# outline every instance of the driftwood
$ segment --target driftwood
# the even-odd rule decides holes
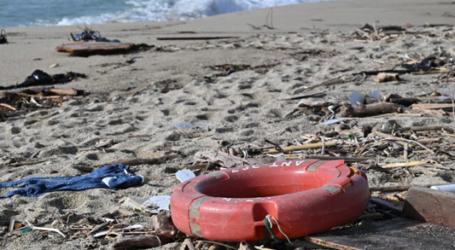
[[[54,232],[60,234],[63,238],[67,238],[67,236],[58,229],[52,228],[39,227],[32,224],[26,220],[24,221],[27,223],[31,230],[43,231]]]
[[[183,36],[185,37],[179,36],[181,37],[157,37],[157,40],[209,40],[226,39],[236,39],[240,37],[238,36]]]
[[[405,191],[409,190],[412,187],[408,185],[405,186],[398,186],[380,187],[370,187],[370,191],[390,192],[394,192]]]
[[[341,78],[336,78],[334,79],[330,79],[321,83],[315,84],[310,86],[309,85],[307,89],[311,90],[312,89],[323,86],[329,86],[339,84],[346,83],[347,81]]]
[[[412,107],[412,109],[431,110],[436,109],[441,109],[445,111],[451,111],[455,109],[455,105],[453,104],[448,104],[440,103],[442,104],[434,103],[426,103],[424,104],[414,104],[410,107]]]
[[[306,241],[315,244],[330,248],[330,249],[347,250],[362,250],[359,248],[353,247],[345,245],[339,243],[331,242],[327,240],[321,239],[315,237],[309,236],[305,236],[304,239]]]
[[[379,83],[383,82],[396,81],[400,81],[398,74],[388,73],[379,73],[374,80],[375,82]]]
[[[156,234],[147,234],[139,236],[131,237],[122,236],[118,236],[115,241],[111,246],[111,249],[116,250],[126,250],[142,248],[146,248],[159,247],[166,244],[172,240],[172,233],[166,232]]]
[[[383,168],[388,168],[405,167],[413,167],[425,165],[431,164],[427,161],[413,161],[411,162],[400,163],[382,164],[377,164]]]
[[[161,210],[157,215],[153,215],[151,218],[151,222],[153,230],[166,231],[174,231],[176,230],[175,227],[172,222],[171,217],[170,211]]]
[[[317,97],[322,97],[326,96],[326,93],[320,92],[316,93],[312,93],[296,96],[291,97],[282,99],[280,100],[296,100],[301,99],[314,97],[319,98]]]
[[[406,74],[414,72],[410,70],[376,70],[374,71],[363,71],[355,73],[353,73],[354,77],[356,75],[375,76],[382,73],[391,74],[398,74],[396,75],[402,74]]]
[[[356,105],[358,106],[345,105],[340,108],[341,110],[338,115],[338,117],[360,117],[371,116],[389,113],[400,113],[402,112],[402,108],[392,103],[382,102],[378,103],[376,103],[365,105]]]
[[[326,107],[330,105],[333,105],[334,103],[329,102],[322,100],[321,101],[307,100],[304,99],[304,100],[299,101],[298,106],[301,107],[309,107],[313,108],[316,107],[320,108],[322,107]]]
[[[131,51],[135,46],[135,44],[131,43],[102,42],[74,42],[65,44],[56,47],[56,52],[61,52],[70,53],[70,55],[86,56],[96,54],[108,54],[123,53]]]
[[[407,132],[413,131],[412,132],[431,131],[444,131],[451,134],[451,133],[455,133],[455,129],[452,128],[447,126],[421,126],[417,127],[404,127],[395,129],[391,129],[379,130],[380,132],[387,133],[398,132],[402,133]]]
[[[385,100],[388,102],[398,104],[398,105],[409,106],[416,103],[421,102],[421,100],[417,98],[406,98],[398,97],[396,98],[392,97]]]
[[[107,226],[112,223],[111,221],[107,221],[103,223],[96,226],[87,233],[87,235],[89,235],[93,234],[97,232],[103,228]]]
[[[283,152],[287,152],[303,150],[318,148],[335,146],[338,144],[335,142],[326,142],[324,143],[317,143],[301,145],[292,146],[286,147],[282,147]],[[271,149],[265,152],[265,153],[269,154],[273,154],[280,153],[278,150],[274,149]]]
[[[366,161],[371,160],[371,158],[365,157],[345,157],[327,156],[307,156],[302,158],[303,159],[310,159],[329,160],[344,160],[345,163],[349,163],[362,162]]]
[[[7,108],[11,110],[16,111],[16,110],[17,109],[12,106],[8,104],[4,103],[0,103],[0,106]]]

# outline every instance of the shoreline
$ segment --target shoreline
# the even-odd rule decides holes
[[[344,31],[351,31],[367,23],[374,23],[378,25],[403,25],[410,23],[417,25],[422,25],[426,23],[449,23],[455,19],[444,15],[450,2],[427,3],[422,0],[415,1],[407,0],[398,3],[392,0],[377,2],[373,0],[356,0],[347,2],[325,2],[298,4],[299,5],[277,7],[273,9],[273,25],[276,29],[269,29],[264,27],[269,10],[263,9],[232,13],[187,21],[125,23],[91,25],[92,29],[100,31],[104,37],[119,39],[124,42],[145,43],[158,46],[167,45],[179,45],[183,42],[156,41],[158,36],[179,35],[183,32],[194,32],[200,35],[238,35],[242,37],[266,33],[285,34],[291,32],[306,32],[316,29],[328,29],[333,32]],[[13,83],[20,82],[34,70],[39,68],[43,70],[56,63],[67,66],[66,71],[82,71],[86,67],[80,67],[79,59],[70,59],[65,55],[54,52],[55,47],[69,41],[69,32],[77,33],[81,30],[76,26],[51,26],[49,27],[19,27],[7,29],[9,44],[0,46],[0,51],[8,63],[0,67],[1,85],[9,85]],[[49,69],[50,73],[58,73],[56,69]],[[104,60],[97,56],[95,60]],[[262,29],[254,29],[251,25]],[[432,15],[424,15],[428,12]],[[405,6],[408,10],[404,10]],[[93,73],[89,71],[85,73]]]

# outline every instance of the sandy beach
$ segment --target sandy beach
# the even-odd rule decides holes
[[[367,75],[356,79],[344,78],[358,72],[400,68],[402,64],[434,56],[440,58],[454,53],[454,39],[455,5],[453,1],[393,0],[356,0],[350,1],[312,3],[235,13],[188,21],[102,24],[89,26],[103,36],[131,43],[154,45],[149,50],[113,55],[73,56],[55,51],[55,47],[70,41],[70,33],[79,33],[81,28],[74,26],[6,28],[9,44],[1,44],[0,87],[22,83],[36,68],[51,74],[74,72],[86,74],[88,78],[78,78],[68,83],[55,85],[59,89],[76,89],[88,92],[85,96],[72,97],[57,107],[25,113],[0,122],[0,182],[14,181],[33,176],[68,176],[88,174],[102,166],[133,160],[130,169],[146,178],[143,185],[120,190],[98,189],[75,191],[51,192],[36,198],[19,196],[0,199],[0,245],[2,249],[110,249],[113,239],[96,238],[79,228],[100,224],[107,214],[132,209],[122,205],[121,199],[128,197],[142,201],[156,195],[171,195],[174,187],[180,183],[175,176],[175,172],[192,166],[197,152],[234,149],[236,159],[242,158],[250,164],[263,163],[321,154],[321,148],[297,152],[292,156],[282,154],[275,157],[266,154],[245,155],[252,148],[273,148],[265,139],[286,146],[318,142],[339,125],[324,125],[320,114],[303,112],[297,96],[314,93],[325,93],[323,97],[304,99],[309,102],[322,101],[335,104],[349,103],[348,97],[355,91],[364,94],[379,90],[380,95],[396,94],[402,97],[420,97],[441,88],[454,88],[454,77],[441,81],[440,74],[402,74],[399,81],[376,83],[373,76]],[[454,161],[445,158],[428,167],[404,168],[391,172],[383,172],[360,165],[368,177],[370,186],[447,184],[454,182]],[[349,119],[351,129],[380,128],[393,123],[400,127],[440,126],[454,128],[455,123],[451,112],[426,115],[405,112],[397,114]],[[364,142],[364,132],[345,132],[327,139],[343,145],[343,150],[326,150],[324,156],[356,156],[359,145],[349,141],[354,133],[359,143]],[[390,25],[407,27],[408,31],[376,39],[364,39],[351,35],[366,23],[379,27]],[[394,156],[393,149],[385,148],[369,162],[392,163],[436,159],[417,146],[407,159]],[[55,233],[34,231],[26,233],[20,230],[8,231],[12,219],[60,229],[68,238]],[[149,213],[134,212],[134,215],[115,215],[115,223],[127,226],[137,224],[150,229],[151,218]],[[445,137],[434,144],[425,144],[433,151],[451,152],[454,137]],[[233,38],[206,40],[157,40],[166,37],[198,37],[229,36]],[[339,84],[317,86],[325,81],[339,78],[345,82]],[[180,249],[180,242],[166,244],[160,249]],[[226,70],[218,65],[245,65]],[[147,164],[134,163],[135,159],[146,159]],[[195,170],[197,176],[208,171]],[[453,241],[440,246],[455,245]],[[84,218],[92,223],[81,223]],[[3,194],[11,189],[1,189]]]

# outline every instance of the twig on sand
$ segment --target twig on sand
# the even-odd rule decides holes
[[[17,162],[4,164],[0,164],[0,167],[6,166],[9,167],[18,167],[28,165],[33,165],[45,162],[49,160],[50,159],[46,159],[42,160],[31,161]]]
[[[405,167],[413,167],[420,166],[424,165],[429,164],[429,161],[413,161],[409,162],[401,163],[381,164],[378,164],[380,167],[385,168]]]
[[[210,40],[227,39],[237,39],[240,37],[238,36],[183,36],[185,37],[179,36],[181,37],[157,37],[157,40]]]
[[[412,143],[416,144],[428,151],[432,154],[435,154],[434,151],[426,147],[422,144],[419,142],[402,138],[395,137],[391,135],[383,133],[378,131],[374,131],[374,134],[385,138],[380,141],[398,141],[398,144],[404,146],[407,144],[402,142]]]
[[[252,27],[252,28],[256,30],[260,30],[264,27],[271,30],[276,28],[273,27],[273,8],[271,8],[269,12],[267,12],[266,18],[265,22],[266,24],[260,26],[256,26],[249,23],[246,24]],[[269,24],[269,20],[270,18],[270,22]]]
[[[276,151],[279,152],[283,153],[285,152],[278,144],[267,139],[264,139],[264,142],[271,144],[275,147]]]
[[[321,148],[323,144],[321,143],[312,143],[314,144],[310,144],[291,146],[282,148],[283,151],[285,152],[303,150],[318,148]],[[329,147],[337,145],[337,142],[331,141],[333,142],[325,142],[325,147]],[[272,154],[279,153],[279,151],[275,149],[271,149],[265,153]]]
[[[10,109],[14,111],[17,111],[15,110],[17,109],[12,106],[5,103],[0,103],[0,106],[2,106],[6,108]]]
[[[308,242],[326,247],[343,250],[361,250],[358,248],[352,247],[345,245],[340,244],[321,239],[314,237],[306,236],[305,235],[304,240]]]
[[[90,230],[87,234],[90,235],[97,232],[98,231],[104,227],[110,224],[111,222],[112,221],[107,221],[105,222],[94,227],[92,227],[94,228]]]
[[[28,225],[32,230],[47,231],[55,232],[61,235],[62,237],[67,238],[66,235],[59,230],[54,228],[37,227],[30,223],[29,221],[25,220]]]
[[[396,138],[397,137],[393,138],[386,138],[381,141],[391,141],[389,140],[396,141],[402,141],[416,144],[428,151],[432,154],[435,154],[434,151],[426,147],[422,144],[416,141],[412,140],[405,139],[401,138]]]
[[[345,83],[347,82],[343,79],[339,78],[334,78],[336,79],[330,79],[321,83],[315,84],[310,86],[309,85],[307,89],[311,90],[312,89],[323,86],[330,86],[332,85]]]

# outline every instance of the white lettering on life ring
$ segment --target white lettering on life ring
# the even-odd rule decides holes
[[[301,164],[305,162],[306,161],[296,161],[296,166],[300,166]]]
[[[281,166],[284,166],[289,167],[292,163],[292,161],[287,161],[289,162],[282,162]]]
[[[272,167],[288,167],[292,166],[293,163],[295,163],[295,166],[299,166],[304,163],[308,161],[305,160],[301,161],[289,161],[281,162],[281,164],[279,165],[275,162],[267,166]],[[246,171],[250,169],[257,169],[262,167],[260,166],[255,165],[251,166],[247,166],[240,169],[232,169],[232,173],[236,173],[242,171]]]

